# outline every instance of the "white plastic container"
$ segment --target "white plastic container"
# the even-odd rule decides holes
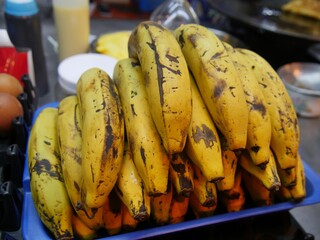
[[[55,95],[58,102],[63,98],[67,96],[76,94],[76,85],[81,75],[87,70],[91,68],[96,67],[104,70],[112,79],[113,75],[113,71],[115,66],[118,60],[112,57],[100,54],[94,53],[86,53],[84,54],[78,54],[67,58],[62,61],[58,66],[58,84],[55,90]]]

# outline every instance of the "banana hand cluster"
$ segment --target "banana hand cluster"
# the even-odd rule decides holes
[[[76,237],[80,239],[90,239],[101,236],[101,232],[112,235],[135,230],[142,222],[151,226],[177,223],[192,218],[212,217],[218,206],[226,212],[240,211],[251,204],[256,206],[269,205],[282,201],[302,201],[306,195],[306,178],[302,161],[298,151],[300,134],[298,120],[290,98],[281,80],[269,63],[256,53],[246,49],[238,49],[220,40],[211,30],[196,24],[182,25],[172,32],[156,22],[144,21],[131,32],[127,47],[129,57],[119,60],[114,69],[114,75],[110,76],[100,69],[94,68],[84,71],[78,82],[76,95],[67,97],[59,103],[58,109],[49,108],[42,111],[35,122],[30,135],[28,152],[31,190],[37,211],[42,221],[57,239]]]

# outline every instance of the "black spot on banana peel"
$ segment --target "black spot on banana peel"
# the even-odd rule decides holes
[[[81,187],[79,185],[76,181],[74,181],[74,185],[75,189],[79,192],[81,191]]]
[[[207,148],[212,147],[217,141],[215,134],[213,133],[211,129],[210,129],[205,125],[200,126],[202,127],[197,126],[195,131],[192,136],[195,142],[199,143],[202,139],[204,141]]]
[[[182,49],[184,47],[185,43],[184,36],[183,38],[184,30],[182,30],[177,38],[179,43]]]
[[[131,104],[130,107],[131,107],[131,111],[133,116],[137,116],[137,115],[134,108],[134,104]]]
[[[158,53],[157,47],[155,41],[153,37],[151,37],[151,43],[147,42],[147,44],[154,53],[155,64],[157,69],[157,75],[158,83],[160,94],[160,101],[162,106],[164,103],[164,96],[163,98],[164,93],[163,84],[165,81],[164,73],[163,72],[165,68],[174,74],[181,75],[181,71],[179,69],[175,70],[172,68],[168,66],[167,66],[160,62],[159,51]],[[173,62],[179,63],[178,58],[179,57],[175,57],[168,54],[166,54],[166,57],[171,61],[175,61]],[[148,80],[147,79],[146,84],[148,84],[150,80]],[[149,31],[150,36],[152,36],[152,33]]]
[[[79,104],[76,104],[74,108],[74,125],[79,133],[80,133],[80,137],[81,135],[82,137],[81,130],[79,119],[77,119],[77,115],[76,112],[80,110],[77,109],[79,108]]]
[[[205,193],[207,194],[206,199],[206,200],[202,205],[202,206],[207,207],[211,207],[217,204],[217,201],[216,196],[214,192],[213,193],[211,188],[207,188],[207,189],[211,189]],[[206,184],[210,184],[209,182]]]
[[[96,214],[97,214],[98,210],[97,208],[91,208],[89,212],[91,213],[89,216],[89,214],[83,203],[80,201],[78,201],[76,205],[75,204],[74,208],[76,212],[80,212],[80,211],[84,213],[87,218],[91,220],[92,218],[93,220]]]
[[[145,206],[145,204],[143,204],[138,211],[138,214],[134,216],[134,219],[140,222],[145,221],[149,218],[149,216],[147,212],[147,210]]]
[[[114,139],[112,123],[111,124],[110,116],[107,120],[106,125],[106,131],[105,146],[105,150],[106,154],[110,151],[113,145]],[[102,160],[103,161],[107,160],[105,156]]]
[[[216,58],[221,58],[222,57],[224,53],[222,52],[219,52],[215,53],[213,56],[212,54],[211,60],[218,59]],[[221,69],[220,67],[216,67],[217,70],[220,71],[226,72],[227,70],[227,68]]]
[[[213,95],[213,99],[219,98],[222,94],[223,93],[227,86],[225,81],[223,80],[219,80],[218,79],[217,84],[214,89]]]
[[[72,235],[73,237],[73,235],[70,231],[66,230],[67,231],[62,232],[62,234],[58,234],[60,235],[56,238],[59,239],[73,239]],[[53,231],[56,232],[61,231],[59,230],[60,226],[59,226],[60,224],[57,225],[55,224],[54,223],[52,227],[55,229],[58,229]],[[53,222],[52,220],[51,222]]]
[[[53,179],[55,179],[61,182],[65,182],[64,181],[60,166],[58,165],[52,165],[49,160],[45,159],[37,159],[35,162],[34,166],[32,166],[31,171],[32,172],[36,172],[38,176],[39,175],[43,174],[47,174]]]
[[[250,150],[256,153],[260,150],[260,146],[254,146],[250,148]]]
[[[180,195],[186,197],[190,197],[190,196],[193,192],[193,184],[191,180],[191,179],[186,178],[183,176],[179,175],[179,180],[181,187],[182,191],[181,191]]]
[[[251,109],[257,111],[261,112],[262,116],[265,116],[267,113],[266,107],[263,103],[259,102],[254,102],[252,103],[251,104]]]
[[[234,200],[239,198],[240,197],[240,193],[238,192],[234,192],[231,194],[225,194],[224,196],[229,200]]]
[[[146,159],[145,150],[142,145],[140,148],[140,154],[142,159],[144,163],[145,165],[146,163]]]

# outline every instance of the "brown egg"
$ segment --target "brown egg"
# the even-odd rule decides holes
[[[23,88],[19,80],[13,76],[9,74],[5,73],[0,73],[0,92],[3,92],[8,93],[16,97],[23,92]]]
[[[23,109],[21,104],[17,98],[8,93],[0,93],[0,136],[5,136],[9,134],[12,129],[12,121],[18,116],[23,116]]]

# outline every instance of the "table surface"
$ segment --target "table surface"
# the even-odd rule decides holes
[[[320,158],[319,160],[320,152],[320,118],[299,118],[299,122],[301,130],[301,143],[300,152],[302,157],[316,172],[320,174]],[[58,62],[57,55],[52,45],[48,40],[49,35],[55,39],[55,27],[52,18],[44,18],[42,22],[43,40],[45,52],[50,89],[49,93],[39,99],[39,104],[40,106],[46,103],[58,100],[56,96],[57,74],[57,68]],[[312,206],[301,207],[290,210],[290,212],[307,233],[311,233],[316,239],[320,239],[320,204],[310,205]],[[144,19],[126,21],[128,20],[100,19],[91,19],[91,34],[97,36],[100,34],[110,32],[117,30],[130,30]]]

